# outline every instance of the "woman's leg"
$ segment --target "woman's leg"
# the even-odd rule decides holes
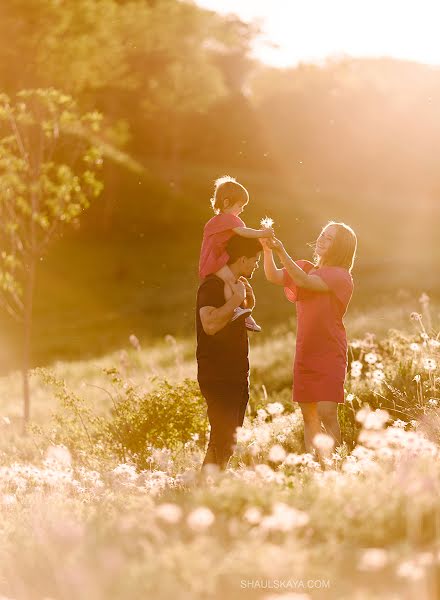
[[[313,402],[307,403],[301,402],[303,403],[299,403],[302,413],[304,421],[304,439],[306,452],[312,453],[316,449],[312,441],[315,435],[321,432],[321,425],[318,410],[317,403]]]
[[[317,403],[319,417],[322,423],[326,433],[334,439],[337,446],[341,445],[341,433],[338,418],[338,403],[329,401],[322,401]]]

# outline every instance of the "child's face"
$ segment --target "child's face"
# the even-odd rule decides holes
[[[242,213],[247,203],[243,205],[241,202],[236,202],[236,203],[232,205],[229,212],[235,216],[237,216]]]

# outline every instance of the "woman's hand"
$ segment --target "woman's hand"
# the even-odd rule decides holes
[[[259,240],[262,246],[264,251],[272,251],[272,248],[269,246],[270,242],[268,238],[259,238]]]
[[[274,237],[274,238],[267,240],[268,247],[273,250],[279,255],[284,253],[285,251],[283,244],[280,240]]]

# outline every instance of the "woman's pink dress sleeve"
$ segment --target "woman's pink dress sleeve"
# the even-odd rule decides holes
[[[298,296],[298,292],[299,286],[297,286],[285,268],[283,268],[283,280],[284,292],[288,300],[293,303],[297,302]],[[294,262],[304,271],[308,272],[313,266],[312,262],[305,260],[299,260]]]

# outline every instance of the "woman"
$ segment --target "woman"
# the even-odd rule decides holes
[[[293,387],[293,400],[299,403],[304,418],[304,439],[307,452],[314,452],[313,437],[321,431],[321,423],[328,434],[332,436],[337,445],[341,445],[341,435],[337,413],[338,404],[344,402],[344,385],[347,363],[347,342],[343,319],[353,291],[353,281],[351,275],[358,241],[353,230],[343,223],[329,222],[322,230],[316,242],[314,262],[303,260],[294,261],[286,251],[280,240],[262,240],[264,251],[264,269],[268,281],[283,287],[288,301],[297,303],[297,331]],[[283,264],[283,269],[277,268],[273,256],[274,250]]]

